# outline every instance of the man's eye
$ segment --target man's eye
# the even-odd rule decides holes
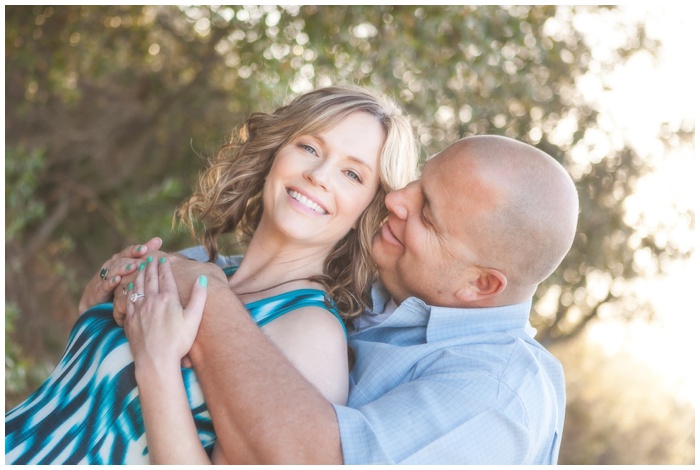
[[[424,224],[426,225],[430,225],[430,222],[429,222],[425,212],[425,206],[422,211],[421,209],[421,218]]]

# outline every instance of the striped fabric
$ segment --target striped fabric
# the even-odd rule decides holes
[[[112,319],[112,303],[106,303],[92,308],[81,316],[72,330],[66,350],[58,365],[42,386],[21,404],[5,415],[5,442],[6,464],[149,464],[148,451],[132,357],[124,331]],[[324,291],[311,289],[299,289],[246,305],[255,321],[261,326],[292,310],[307,306],[314,306],[326,309],[340,319],[336,310],[328,308]],[[202,445],[210,452],[215,442],[213,425],[193,370],[183,368],[182,372],[190,405]]]

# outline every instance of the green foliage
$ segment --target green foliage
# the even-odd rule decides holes
[[[8,411],[26,397],[28,391],[35,390],[45,379],[52,369],[51,365],[45,362],[38,364],[36,359],[30,355],[14,340],[13,336],[19,315],[19,311],[16,305],[5,303],[5,407]]]
[[[5,148],[5,205],[6,215],[5,236],[7,240],[13,239],[45,215],[45,208],[42,202],[34,198],[39,180],[38,176],[44,165],[44,158],[42,149],[36,149],[26,152],[11,148]]]

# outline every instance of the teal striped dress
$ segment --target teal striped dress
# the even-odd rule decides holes
[[[67,347],[59,363],[44,384],[23,402],[5,415],[5,464],[149,464],[148,450],[134,370],[134,363],[123,328],[119,327],[113,320],[111,302],[92,307],[80,317],[72,330]],[[299,289],[250,303],[246,305],[257,325],[262,326],[290,311],[307,306],[315,306],[328,310],[341,321],[336,309],[331,307],[324,292],[316,289]],[[216,438],[202,392],[193,369],[182,368],[182,373],[190,406],[202,445],[210,453]],[[235,270],[235,266],[223,270],[229,275]]]

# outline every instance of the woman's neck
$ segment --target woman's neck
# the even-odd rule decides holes
[[[302,246],[273,238],[257,231],[253,236],[249,243],[242,261],[236,272],[230,279],[230,284],[234,292],[249,292],[267,288],[292,279],[303,279],[322,274],[325,260],[328,252],[312,246]]]

